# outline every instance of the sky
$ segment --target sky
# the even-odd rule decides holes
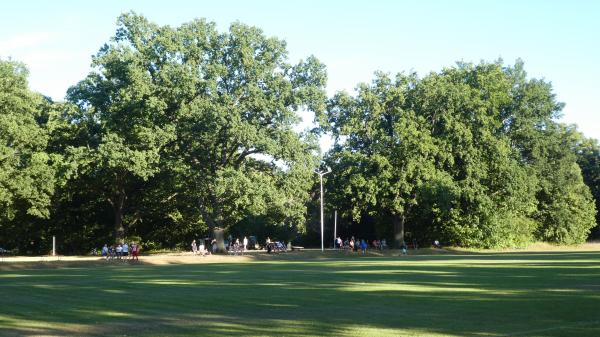
[[[600,1],[505,0],[489,1],[446,0],[414,1],[386,0],[352,1],[323,0],[185,1],[180,0],[162,1],[105,0],[101,1],[4,1],[0,13],[0,59],[11,58],[25,63],[30,71],[29,81],[31,88],[56,100],[62,100],[68,88],[84,78],[90,70],[91,57],[115,33],[117,17],[123,12],[134,11],[161,25],[178,26],[195,18],[204,18],[216,22],[219,29],[224,32],[232,22],[238,21],[259,27],[269,36],[275,36],[287,42],[290,62],[294,63],[313,54],[327,66],[329,95],[341,90],[352,92],[358,83],[371,81],[377,70],[391,73],[414,71],[422,75],[454,65],[457,61],[476,62],[503,59],[506,64],[513,64],[518,57],[525,62],[525,68],[531,78],[541,78],[551,82],[559,101],[566,103],[561,122],[575,124],[587,137],[600,138],[600,76]],[[324,138],[320,144],[325,151],[330,145],[332,140]],[[302,128],[310,124],[312,116],[304,114]]]

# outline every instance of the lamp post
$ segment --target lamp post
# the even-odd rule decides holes
[[[324,251],[324,217],[323,206],[324,202],[323,191],[323,176],[327,174],[331,173],[331,168],[327,167],[327,171],[316,171],[314,172],[320,176],[320,205],[321,227],[321,250]]]

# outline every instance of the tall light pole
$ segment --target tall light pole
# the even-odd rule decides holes
[[[336,248],[337,240],[337,210],[335,210],[334,213],[334,248]],[[337,247],[340,248],[342,247]]]
[[[320,204],[321,226],[321,248],[323,252],[324,250],[324,215],[323,206],[324,202],[323,191],[323,176],[327,174],[331,173],[331,168],[327,167],[327,171],[316,171],[314,172],[320,176]]]

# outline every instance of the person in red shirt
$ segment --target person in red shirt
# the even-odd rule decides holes
[[[134,242],[131,245],[132,259],[138,261],[139,261],[138,255],[139,256],[140,247]]]

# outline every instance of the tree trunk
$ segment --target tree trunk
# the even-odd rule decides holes
[[[400,215],[394,214],[392,219],[393,223],[394,231],[394,244],[396,248],[401,248],[404,244],[404,229],[405,217],[404,215]]]
[[[220,253],[226,253],[226,250],[224,242],[224,230],[221,228],[217,227],[213,229],[213,236],[217,243],[217,252]]]
[[[204,206],[203,202],[200,200],[199,205],[202,216],[206,224],[208,225],[209,231],[213,236],[217,243],[217,253],[227,254],[224,242],[224,232],[217,219],[218,215],[209,214],[209,212]],[[212,249],[212,244],[210,248]]]
[[[125,200],[125,193],[121,192],[117,197],[116,203],[113,204],[114,213],[115,217],[114,222],[114,231],[115,243],[120,244],[124,243],[125,234],[125,230],[123,224],[123,212]]]

